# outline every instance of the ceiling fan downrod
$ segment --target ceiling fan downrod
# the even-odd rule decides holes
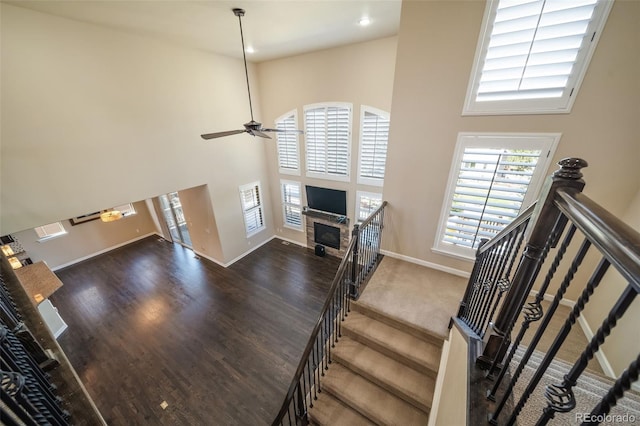
[[[252,102],[249,81],[245,48],[242,24],[241,17],[245,15],[245,10],[240,8],[234,8],[233,11],[234,15],[238,17],[240,29],[241,40],[244,65],[246,81],[249,101],[250,107],[251,121],[253,122],[254,120],[252,108]]]

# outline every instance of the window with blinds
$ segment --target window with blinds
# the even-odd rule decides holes
[[[55,222],[50,224],[49,224],[34,228],[34,229],[40,241],[49,239],[63,235],[67,234],[67,232],[63,226],[60,222]]]
[[[263,212],[263,208],[261,200],[260,182],[256,182],[250,184],[244,185],[240,187],[240,194],[244,220],[246,233],[247,237],[251,236],[265,228]]]
[[[315,104],[304,107],[305,122],[305,132],[306,166],[307,176],[329,179],[348,181],[350,164],[351,112],[352,108],[350,104]]]
[[[578,89],[605,23],[613,1],[609,0],[493,0],[488,2],[463,114],[534,113],[569,112]]]
[[[365,106],[361,107],[360,151],[359,162],[358,183],[378,186],[382,186],[384,181],[389,131],[389,113]]]
[[[303,230],[302,217],[302,209],[301,186],[299,182],[281,180],[281,191],[283,210],[283,226],[299,230]]]
[[[282,116],[276,120],[275,125],[276,129],[285,131],[276,133],[279,173],[300,175],[299,155],[298,134],[296,131],[298,128],[296,111],[294,110]]]
[[[379,208],[382,203],[382,194],[369,192],[357,191],[356,196],[356,217],[358,222],[364,221],[366,219],[376,210]]]
[[[438,237],[435,249],[452,254],[473,257],[482,237],[490,239],[497,234],[516,218],[520,212],[534,202],[546,175],[549,163],[559,139],[559,134],[529,135],[518,134],[482,135],[462,134],[459,138],[448,188],[448,195],[443,209]]]

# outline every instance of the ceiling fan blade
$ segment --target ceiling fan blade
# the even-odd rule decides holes
[[[286,129],[288,130],[280,129],[274,129],[268,128],[264,128],[259,130],[266,132],[284,132],[293,133],[304,134],[304,132],[305,131],[296,129],[294,130]]]
[[[259,137],[271,139],[271,137],[265,133],[259,130],[252,130],[248,132],[252,134],[255,136],[259,136]],[[262,129],[260,130],[265,130],[263,129]]]
[[[230,131],[218,132],[206,134],[202,134],[201,137],[206,140],[223,137],[238,134],[248,132],[246,131],[248,130],[245,129],[241,130],[234,130]]]

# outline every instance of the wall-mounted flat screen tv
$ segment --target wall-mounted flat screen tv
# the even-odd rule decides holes
[[[346,191],[318,187],[306,185],[307,204],[310,209],[333,213],[336,214],[346,216]]]

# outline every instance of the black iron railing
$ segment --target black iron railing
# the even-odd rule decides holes
[[[388,203],[384,203],[364,221],[354,227],[348,248],[339,266],[318,320],[312,332],[283,403],[272,425],[308,425],[308,411],[314,406],[314,402],[322,391],[322,383],[325,373],[332,361],[332,351],[341,336],[341,323],[348,316],[351,298],[357,298],[365,282],[381,259],[380,248],[383,226],[384,210]]]
[[[563,344],[571,329],[608,271],[618,274],[626,284],[597,331],[562,381],[545,387],[544,395],[548,404],[541,408],[537,425],[546,425],[558,413],[571,412],[576,406],[573,389],[587,366],[640,291],[640,234],[581,193],[584,184],[580,170],[588,164],[582,159],[565,159],[560,162],[561,167],[549,180],[533,214],[529,211],[498,237],[481,247],[458,316],[485,343],[483,355],[478,358],[477,367],[488,369],[486,380],[470,392],[486,392],[487,399],[496,403],[488,406],[490,424],[513,425]],[[523,392],[515,396],[514,388],[541,339],[570,285],[582,285],[582,292]],[[639,356],[631,353],[629,366],[598,404],[593,409],[590,418],[606,415],[638,377]],[[537,321],[541,321],[519,364],[506,374],[513,357],[530,325]],[[557,271],[565,271],[554,297],[544,314],[541,302]],[[525,303],[548,255],[553,251],[553,258],[540,282],[538,293],[533,302]],[[510,274],[514,259],[510,253],[517,253],[523,234],[526,242],[514,274]],[[583,283],[575,282],[580,268],[589,272],[590,277]],[[519,331],[512,342],[511,335],[519,315],[523,318]],[[597,262],[585,261],[587,254],[596,251]],[[565,259],[566,253],[573,253],[573,258]],[[513,406],[507,403],[513,399]]]

